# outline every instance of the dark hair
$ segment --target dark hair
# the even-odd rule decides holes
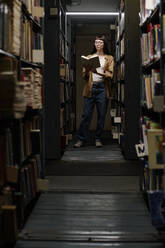
[[[104,45],[103,50],[105,54],[110,54],[109,51],[107,42],[106,38],[104,34],[100,34],[102,35],[97,35],[95,38],[96,41],[98,39],[104,41]],[[95,44],[91,53],[92,54],[96,53],[97,51],[95,46]]]

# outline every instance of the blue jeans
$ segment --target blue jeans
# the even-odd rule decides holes
[[[105,85],[103,82],[99,82],[101,83],[93,84],[92,93],[92,97],[90,98],[84,97],[84,101],[82,119],[80,125],[79,132],[78,130],[77,138],[82,141],[86,140],[88,136],[88,132],[91,121],[94,108],[94,107],[96,103],[97,115],[97,127],[95,137],[96,140],[100,140],[101,139],[101,135],[104,127],[104,123],[107,109],[108,101],[108,100],[106,97],[106,92]]]

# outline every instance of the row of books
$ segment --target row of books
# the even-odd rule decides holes
[[[33,11],[34,7],[39,7],[37,6],[44,7],[44,0],[22,0],[22,1],[26,6],[27,9],[30,14],[33,14]]]
[[[61,33],[60,38],[60,56],[61,56],[66,60],[64,61],[69,61],[69,46],[67,42]]]
[[[137,151],[138,156],[142,158],[143,160],[144,165],[143,176],[141,184],[142,188],[144,191],[153,190],[155,191],[164,189],[164,167],[163,163],[164,145],[164,130],[161,128],[159,123],[152,120],[148,117],[146,116],[142,116],[140,120],[140,145]]]
[[[23,28],[24,34],[23,32],[24,36],[23,42],[26,44],[22,44],[23,51],[22,53],[22,57],[27,60],[31,61],[35,63],[44,63],[44,53],[43,42],[44,22],[44,1],[42,0],[32,0],[30,4],[31,8],[31,10],[30,12],[35,20],[40,24],[41,28],[41,33],[33,31],[33,26],[31,22],[28,25],[27,20],[24,21],[25,25],[25,28]]]
[[[123,37],[119,44],[120,45],[116,45],[116,60],[117,62],[121,60],[120,59],[124,56],[124,47],[125,49],[124,41],[124,37]]]
[[[72,120],[73,123],[73,121],[72,108],[70,98],[71,100],[71,91],[69,81],[68,83],[64,82],[61,82],[60,85],[60,101],[61,105],[60,120],[60,127],[62,128],[66,127],[67,122],[71,120]],[[73,131],[73,126],[72,129]]]
[[[150,118],[146,116],[141,116],[140,123],[140,143],[144,145],[143,153],[141,154],[142,156],[141,157],[147,156],[148,158],[148,168],[151,169],[163,169],[163,147],[164,137],[163,133],[164,133],[163,129],[160,127],[160,123],[154,121]]]
[[[44,33],[44,1],[42,0],[35,0],[34,3],[34,7],[32,9],[32,15],[34,18],[39,24],[41,26],[42,34]],[[34,44],[34,49],[41,49],[43,52],[43,36],[40,36],[41,41],[39,41],[39,42],[39,46],[36,47],[35,43],[38,43],[38,42],[35,42]]]
[[[21,35],[21,2],[18,0],[13,0],[15,1],[10,0],[9,1],[3,2],[0,3],[0,49],[2,49],[8,52],[10,52],[16,55],[20,55]]]
[[[65,41],[62,34],[60,36],[60,54],[64,59],[65,57]]]
[[[20,135],[22,148],[21,149],[21,160],[23,161],[27,158],[32,154],[40,154],[41,150],[41,138],[40,129],[32,129],[32,125],[31,121],[25,120],[27,121],[22,122],[21,125]]]
[[[125,63],[122,61],[117,67],[116,77],[117,81],[119,81],[124,80],[125,76]]]
[[[118,98],[117,98],[119,102],[123,103],[124,105],[124,96],[125,94],[124,93],[125,85],[120,83],[118,83],[118,92],[117,90],[118,94]]]
[[[33,37],[32,22],[30,21],[24,16],[23,21],[21,25],[22,33],[21,39],[22,39],[21,45],[21,49],[20,54],[21,52],[21,58],[22,58],[29,61],[33,61],[32,48],[33,50],[32,37]]]
[[[154,25],[150,23],[147,27],[148,27],[148,31],[147,33],[143,33],[141,38],[141,42],[142,60],[142,64],[145,65],[156,59],[160,58],[160,24],[156,24]]]
[[[29,20],[24,14],[23,19],[23,21],[21,21],[21,2],[18,0],[13,0],[15,1],[10,0],[10,1],[0,3],[0,49],[5,50],[3,51],[9,52],[17,56],[21,56],[22,58],[27,60],[31,62],[36,62],[43,63],[43,35],[38,33],[34,32],[33,27],[32,20]],[[40,19],[42,23],[43,25],[43,19]],[[39,14],[37,11],[35,14]]]
[[[3,117],[12,116],[16,118],[23,118],[27,107],[31,107],[33,109],[41,109],[43,100],[42,99],[42,76],[40,71],[37,67],[36,69],[30,68],[21,68],[21,72],[22,76],[21,78],[21,82],[18,81],[17,76],[17,71],[16,69],[18,65],[17,60],[10,57],[3,57],[0,61],[1,66],[0,75],[0,81],[4,83],[0,83],[0,116]]]
[[[1,160],[0,167],[0,185],[2,186],[8,182],[12,182],[8,179],[8,166],[13,166],[17,167],[18,166],[30,156],[36,154],[40,154],[41,150],[41,140],[40,129],[36,129],[32,128],[32,121],[28,120],[19,123],[19,128],[18,130],[18,126],[14,125],[11,127],[7,127],[3,129],[1,127],[0,140],[0,162]]]
[[[68,62],[69,60],[70,49],[70,45],[68,45],[67,41],[66,43],[65,52],[65,56],[67,60]]]
[[[162,17],[162,50],[164,54],[165,52],[165,14],[163,14]]]
[[[44,33],[44,8],[42,7],[34,7],[32,11],[32,14],[36,22],[37,21],[41,27],[42,33]]]
[[[120,95],[121,91],[120,86],[120,80],[123,78],[124,74],[124,70],[123,72],[124,67],[124,63],[125,62],[121,61],[122,55],[124,55],[124,38],[123,33],[125,25],[125,15],[123,11],[122,13],[124,6],[124,1],[120,1],[120,15],[119,15],[117,24],[116,29],[116,51],[115,56],[116,62],[121,62],[117,64],[116,65],[116,83],[112,93],[114,99],[116,99],[116,101],[111,100],[111,108],[110,112],[111,120],[111,128],[112,138],[120,143],[120,135],[122,131],[121,130],[122,126],[121,125],[121,114]]]
[[[118,144],[120,144],[120,136],[123,134],[121,130],[121,125],[117,124],[114,125],[114,123],[111,128],[112,136],[113,139],[118,141]]]
[[[44,1],[40,0],[7,0],[5,1],[0,1],[0,48],[4,51],[16,56],[9,56],[3,52],[3,56],[0,57],[0,122],[0,211],[0,239],[9,242],[17,240],[18,229],[25,220],[25,213],[27,208],[36,197],[39,190],[39,181],[43,172],[40,158],[41,148],[41,123],[40,116],[36,114],[42,107],[43,100],[42,95],[42,72],[36,67],[30,68],[20,67],[24,64],[26,67],[25,59],[28,62],[38,62],[43,63],[43,52],[42,59],[37,59],[37,52],[43,51],[43,38],[41,34],[35,35],[41,31],[34,20],[39,21],[43,24],[43,9]],[[42,11],[42,16],[37,17]],[[28,13],[25,6],[27,6]]]
[[[111,115],[112,127],[112,135],[113,139],[117,140],[120,145],[121,143],[121,138],[123,137],[125,130],[124,131],[125,125],[125,116],[124,101],[125,87],[124,83],[125,75],[125,63],[123,59],[125,54],[125,36],[124,32],[125,28],[125,12],[124,8],[125,6],[125,1],[123,0],[120,1],[120,14],[118,18],[116,29],[116,49],[115,58],[117,63],[116,64],[115,82],[116,81],[114,88],[112,90],[112,94],[115,101],[113,105],[113,98],[111,102],[112,104],[110,114]]]
[[[1,186],[5,184],[7,180],[7,176],[6,163],[6,138],[4,134],[0,134],[0,184]]]
[[[150,211],[152,223],[156,228],[165,228],[165,222],[163,210],[164,204],[164,191],[165,189],[164,172],[164,134],[163,124],[161,118],[161,111],[164,111],[164,97],[162,94],[162,90],[161,73],[164,73],[164,69],[161,65],[162,58],[160,48],[162,42],[163,48],[165,44],[165,38],[164,34],[165,20],[164,15],[162,15],[162,10],[164,13],[164,1],[156,0],[140,0],[140,24],[142,29],[141,44],[142,65],[141,86],[141,99],[142,107],[141,111],[142,115],[140,119],[140,143],[136,146],[137,156],[142,158],[140,158],[141,163],[140,163],[142,171],[140,178],[141,178],[141,187],[144,192],[147,193],[148,199],[148,204]]]
[[[31,203],[34,198],[35,198],[38,191],[39,191],[38,187],[37,182],[40,177],[40,160],[39,156],[34,156],[29,159],[29,161],[28,159],[24,165],[20,170],[19,179],[19,184],[20,192],[21,192],[23,196],[23,200],[22,205],[24,209],[28,206],[27,205]]]
[[[119,16],[118,20],[118,24],[116,28],[116,41],[118,42],[121,38],[122,37],[125,25],[125,13],[123,12],[121,12],[121,16]]]
[[[43,64],[44,62],[44,54],[43,39],[43,35],[39,33],[33,33],[33,54],[32,52],[33,56],[32,61],[36,63],[40,63]]]
[[[72,98],[71,97],[70,87],[69,83],[67,83],[61,82],[60,85],[60,103],[63,104],[61,103],[65,103]]]
[[[25,17],[23,22],[22,25],[22,37],[21,56],[22,58],[31,62],[44,63],[44,58],[43,39],[43,34],[39,33],[33,32],[32,22],[30,21]]]
[[[59,37],[59,51],[60,73],[60,100],[61,104],[60,115],[60,124],[61,130],[60,128],[61,142],[61,151],[64,151],[66,146],[68,143],[68,135],[74,130],[75,118],[75,113],[72,112],[74,112],[75,104],[71,99],[75,99],[75,95],[73,95],[75,90],[74,87],[74,73],[75,71],[71,65],[74,66],[74,56],[71,56],[71,49],[75,48],[74,46],[74,42],[71,42],[71,25],[70,20],[66,17],[65,13],[65,9],[63,5],[65,5],[63,1],[59,1],[59,30],[60,28]],[[73,51],[72,55],[76,52],[74,51]]]
[[[14,72],[6,72],[0,74],[0,81],[4,83],[1,83],[0,86],[0,118],[7,117],[21,118],[23,117],[26,110],[26,103],[24,93],[24,85],[17,80]]]
[[[148,168],[148,163],[146,159],[145,161],[144,176],[142,182],[142,190],[148,191],[151,190],[156,191],[165,189],[164,188],[164,173],[162,169],[156,169],[152,170]]]
[[[120,141],[122,134],[123,136],[125,124],[125,111],[124,109],[119,102],[120,101],[116,102],[115,102],[114,106],[112,103],[111,111],[110,112],[112,124],[112,128],[111,129],[113,139],[119,140],[118,141],[119,145],[120,143]]]
[[[34,5],[34,7],[32,9],[32,15],[35,19],[39,17],[44,17],[44,8],[39,5]]]
[[[27,210],[31,203],[35,198],[40,190],[40,159],[37,155],[30,158],[18,172],[17,182],[16,180],[15,183],[18,186],[14,189],[13,185],[8,184],[1,190],[0,199],[0,240],[4,242],[4,244],[13,244],[18,238],[18,229],[22,228],[28,213],[27,214]]]
[[[27,107],[31,107],[33,109],[41,109],[42,107],[43,100],[42,99],[42,75],[40,71],[40,69],[36,68],[24,67],[26,68],[21,68],[21,82],[23,83],[24,87],[24,94],[26,101]]]
[[[145,21],[150,15],[155,8],[160,4],[160,0],[140,0],[140,15],[141,23],[144,23]]]
[[[16,208],[16,206],[11,203],[6,202],[8,203],[4,204],[1,205],[0,220],[0,235],[1,245],[4,247],[10,244],[14,244],[18,237],[17,219]],[[4,195],[2,195],[2,198],[4,198]],[[12,191],[11,187],[10,190],[11,191]]]
[[[44,7],[44,0],[33,0],[34,2],[34,6],[39,6]]]
[[[66,81],[70,81],[70,72],[69,65],[64,63],[62,65],[60,62],[60,77],[66,80]]]
[[[155,69],[152,69],[151,72],[151,74],[146,75],[144,74],[142,78],[141,96],[141,101],[142,105],[146,105],[148,109],[151,109],[153,106],[154,97],[158,95],[160,95],[161,91],[160,75],[160,71]]]

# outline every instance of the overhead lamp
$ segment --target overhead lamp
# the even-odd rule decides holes
[[[88,16],[86,15],[90,16],[88,15],[92,16],[90,15],[99,16],[104,16],[102,15],[106,16],[104,15],[111,16],[115,16],[119,15],[119,12],[66,12],[66,15],[75,15]]]

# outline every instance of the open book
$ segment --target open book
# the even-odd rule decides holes
[[[83,68],[84,67],[89,69],[92,68],[97,69],[95,68],[101,67],[100,63],[99,58],[97,55],[90,58],[87,57],[82,55],[81,58]]]

